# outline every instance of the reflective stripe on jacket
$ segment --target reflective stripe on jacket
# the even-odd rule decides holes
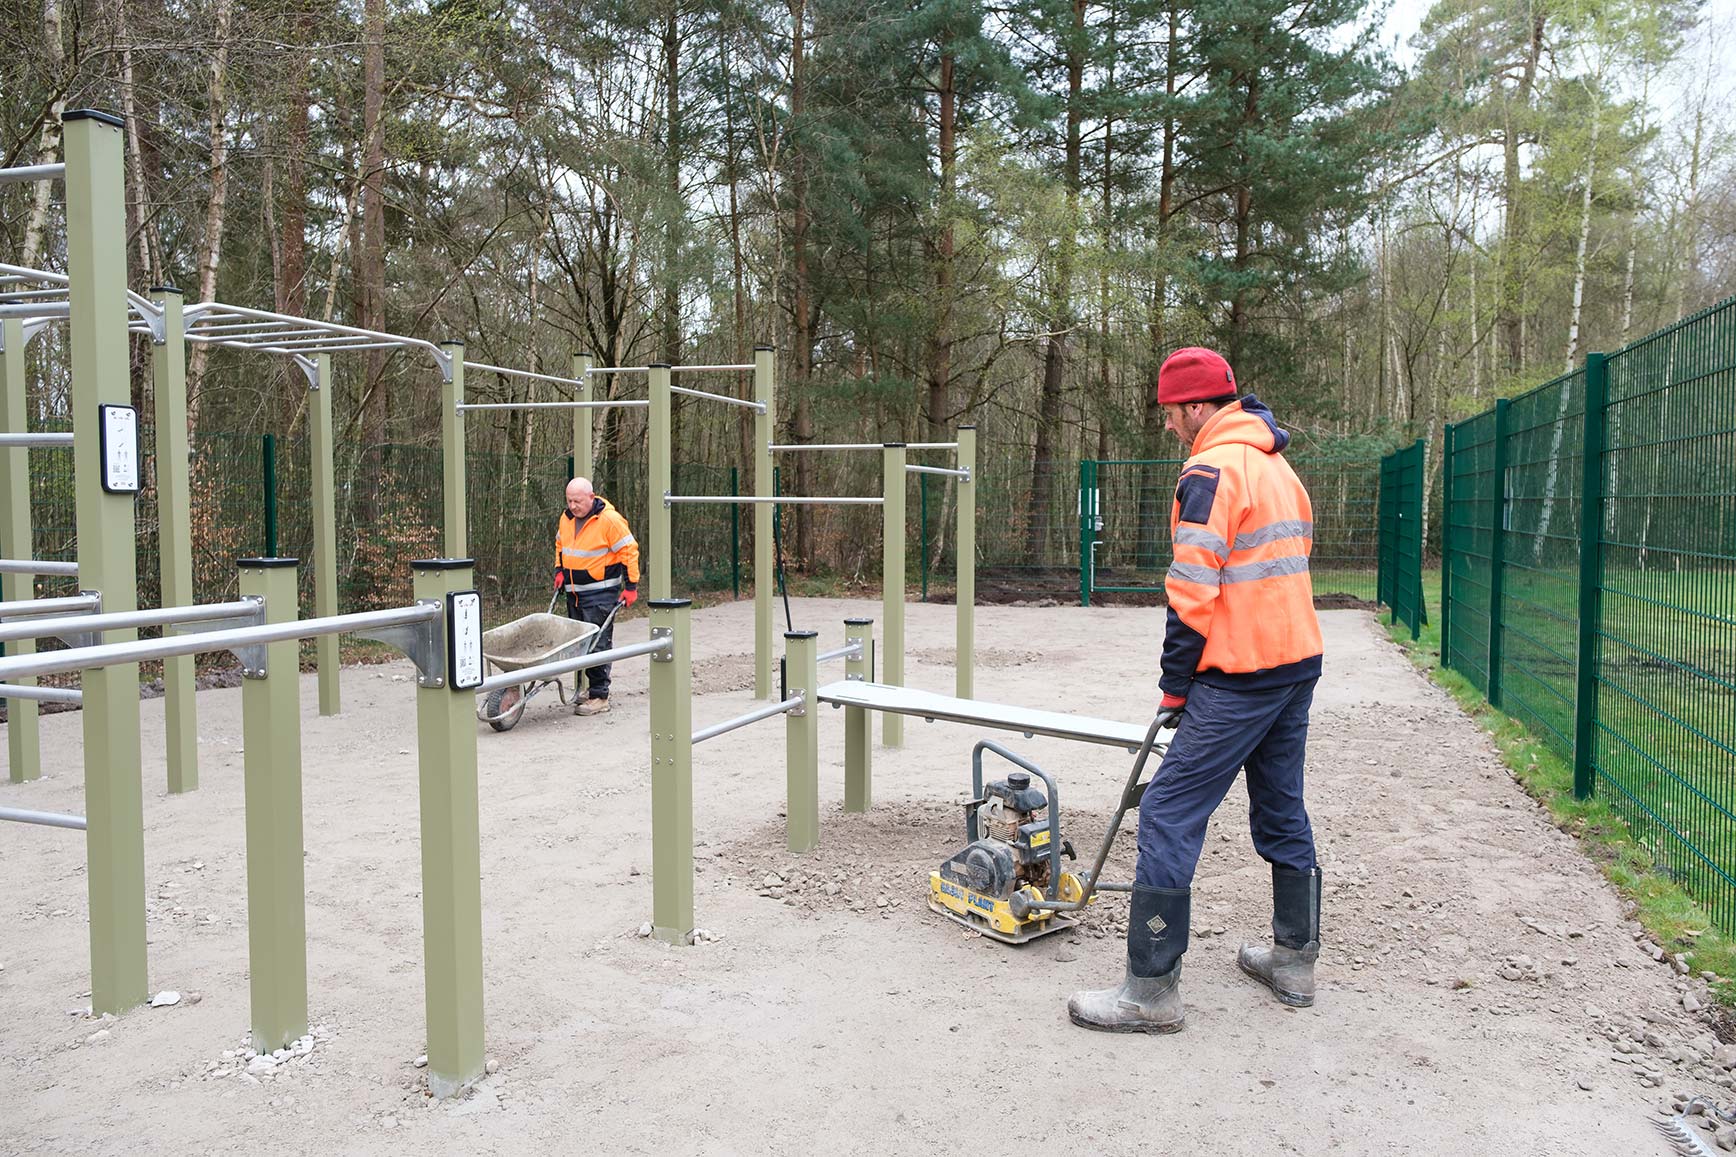
[[[598,496],[589,515],[575,522],[570,512],[562,512],[558,528],[556,546],[556,565],[565,571],[565,591],[576,594],[620,588],[635,589],[639,580],[639,548],[625,519],[610,503]]]
[[[1171,519],[1174,560],[1165,579],[1168,609],[1160,685],[1166,695],[1186,696],[1192,680],[1231,688],[1273,687],[1319,676],[1323,643],[1313,601],[1309,562],[1313,537],[1312,506],[1305,488],[1282,455],[1289,436],[1278,428],[1268,408],[1251,394],[1215,413],[1199,432],[1179,478]]]

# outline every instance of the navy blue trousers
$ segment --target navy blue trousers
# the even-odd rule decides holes
[[[1191,886],[1209,818],[1226,795],[1238,772],[1245,768],[1250,808],[1250,828],[1256,850],[1266,861],[1302,873],[1316,867],[1314,840],[1303,800],[1304,761],[1310,704],[1317,679],[1261,691],[1228,690],[1194,682],[1176,738],[1143,796],[1139,816],[1136,882],[1141,886],[1177,889]]]

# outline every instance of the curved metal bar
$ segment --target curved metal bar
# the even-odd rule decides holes
[[[927,474],[949,476],[959,478],[964,481],[970,481],[971,473],[969,469],[958,469],[907,464],[905,468],[908,473]]]
[[[509,376],[543,381],[572,386],[583,386],[583,382],[572,378],[531,371],[501,367],[467,360],[463,363],[467,370],[476,370]]]

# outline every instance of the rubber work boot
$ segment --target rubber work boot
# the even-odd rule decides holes
[[[586,698],[578,702],[573,709],[574,714],[580,716],[593,716],[609,712],[611,708],[609,698]]]
[[[1073,1023],[1094,1030],[1113,1032],[1174,1033],[1184,1028],[1184,1012],[1179,990],[1180,960],[1187,947],[1192,891],[1134,886],[1128,929],[1127,965],[1124,979],[1118,987],[1077,992],[1069,998],[1068,1011]]]
[[[1315,966],[1319,953],[1321,885],[1322,877],[1318,866],[1305,873],[1273,866],[1274,946],[1244,945],[1238,953],[1237,964],[1247,975],[1267,985],[1281,1002],[1292,1007],[1310,1007],[1316,1000]]]

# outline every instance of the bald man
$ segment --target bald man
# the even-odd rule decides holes
[[[619,601],[629,606],[636,602],[639,577],[639,548],[625,518],[611,503],[595,494],[589,478],[574,478],[565,486],[566,507],[557,530],[555,590],[565,593],[569,617],[601,626]],[[611,665],[588,668],[586,693],[574,695],[573,714],[588,717],[609,711]],[[593,650],[606,650],[612,646],[612,623],[594,643]]]

